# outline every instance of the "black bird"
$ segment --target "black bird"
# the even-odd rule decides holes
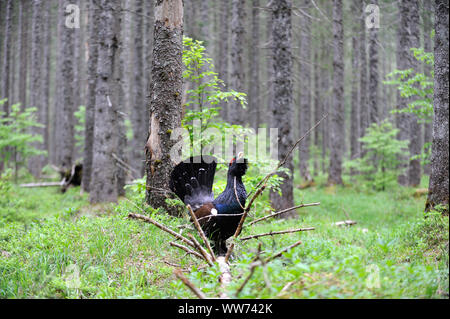
[[[247,159],[243,159],[242,152],[237,157],[230,160],[227,176],[227,184],[225,189],[215,200],[212,188],[217,163],[215,157],[209,156],[202,156],[192,157],[178,164],[172,171],[170,183],[170,189],[186,204],[191,206],[205,234],[212,242],[212,249],[219,255],[225,254],[227,250],[226,244],[226,240],[234,234],[241,218],[247,197],[246,190],[241,178],[245,174],[248,167]]]

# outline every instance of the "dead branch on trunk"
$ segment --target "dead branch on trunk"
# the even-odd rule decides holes
[[[206,260],[202,255],[195,251],[191,250],[187,247],[183,245],[173,242],[168,243],[172,246],[174,246],[179,248],[183,250],[189,254],[191,254],[203,260]]]
[[[307,228],[301,228],[288,230],[280,231],[272,231],[268,233],[265,233],[253,235],[241,238],[239,239],[242,241],[248,240],[250,239],[257,238],[265,236],[269,236],[281,234],[292,233],[304,231],[314,230],[316,228],[314,227],[311,227]]]
[[[191,217],[198,232],[208,250],[213,262],[217,261],[214,253],[210,245],[208,240],[205,235],[190,205],[187,205],[187,207],[190,213]]]
[[[190,290],[200,299],[206,299],[206,298],[205,294],[192,283],[182,274],[181,270],[175,268],[174,273]]]
[[[318,203],[303,204],[299,205],[289,208],[283,210],[278,212],[273,213],[269,215],[262,217],[251,222],[246,226],[248,226],[264,220],[270,218],[275,217],[293,210],[296,209],[305,207],[316,206],[320,205],[320,202],[316,202]]]

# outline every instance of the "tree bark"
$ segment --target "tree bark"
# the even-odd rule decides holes
[[[286,155],[293,144],[292,119],[293,115],[292,104],[293,93],[292,70],[293,65],[291,47],[292,39],[291,35],[292,29],[292,3],[288,0],[277,0],[271,2],[270,8],[272,16],[271,27],[272,25],[272,55],[273,77],[273,99],[271,105],[272,120],[271,121],[271,127],[278,128],[278,150],[279,158],[283,159]],[[293,177],[289,177],[285,174],[279,174],[285,179],[280,186],[282,197],[276,192],[270,192],[270,196],[272,207],[276,210],[280,210],[294,206],[293,202]],[[286,168],[293,172],[293,162],[292,157],[289,157],[285,165]],[[286,218],[295,216],[295,212],[291,212],[283,216]]]
[[[49,153],[49,121],[50,89],[50,80],[51,62],[50,60],[51,44],[52,39],[51,34],[52,18],[50,8],[51,10],[50,2],[46,1],[43,5],[44,6],[42,14],[43,14],[43,26],[42,41],[43,45],[42,58],[42,100],[41,104],[42,112],[42,124],[46,125],[43,131],[43,139],[44,143],[42,148]],[[41,167],[45,166],[48,162],[48,157],[44,156],[40,156],[40,163]]]
[[[59,149],[59,159],[58,163],[61,168],[65,170],[70,169],[73,163],[74,131],[74,118],[73,114],[75,110],[73,96],[74,86],[74,75],[73,71],[74,53],[74,30],[65,26],[66,15],[65,8],[70,2],[67,0],[59,0],[59,7],[60,41],[59,45],[60,59],[59,71],[60,73],[60,95],[59,130],[59,142],[57,146]]]
[[[31,52],[30,97],[30,107],[37,107],[37,122],[44,124],[44,116],[45,114],[44,105],[42,105],[42,77],[41,79],[42,71],[42,8],[43,8],[41,0],[36,0],[33,2],[32,25]],[[42,168],[40,156],[30,158],[28,165],[31,172],[35,177],[39,177]],[[44,136],[44,128],[33,128],[33,133]],[[43,149],[42,144],[34,143],[33,146],[39,149]]]
[[[434,13],[434,5],[433,1],[423,1],[422,20],[423,18],[423,34],[424,52],[433,52],[433,42],[431,33],[433,26],[432,17]],[[432,143],[432,130],[433,132],[432,119],[430,121],[424,124],[424,143]],[[428,64],[424,64],[424,74],[431,78],[431,66]],[[431,171],[431,164],[424,164],[424,174],[430,175]]]
[[[164,207],[169,214],[175,214],[172,208],[168,207],[165,201],[168,194],[159,190],[169,190],[169,180],[172,169],[177,164],[170,156],[170,151],[177,141],[170,139],[171,131],[181,126],[182,71],[183,67],[182,59],[183,13],[183,0],[161,0],[156,3],[155,12],[154,46],[152,68],[152,95],[149,102],[150,114],[150,128],[146,148],[146,170],[147,174],[146,193],[146,202],[154,208]]]
[[[378,28],[374,27],[368,30],[369,34],[369,93],[369,112],[370,124],[379,122],[380,113],[379,109],[378,92],[379,73],[378,58]],[[378,0],[371,1],[376,5],[378,4]]]
[[[243,48],[245,29],[244,30],[245,8],[245,1],[239,0],[232,0],[231,43],[231,88],[239,92],[243,92],[244,90],[245,77],[243,60],[244,56],[244,48]],[[228,119],[233,124],[244,124],[242,107],[238,101],[230,101],[228,108]]]
[[[325,89],[320,87],[320,67],[319,52],[320,48],[316,45],[314,48],[314,118],[313,122],[317,123],[323,115],[323,111],[321,103],[321,90]],[[314,170],[313,172],[314,176],[318,176],[319,170],[319,163],[318,159],[319,155],[318,151],[319,151],[321,147],[320,140],[320,134],[321,130],[319,129],[314,130],[314,143],[316,150],[314,158]]]
[[[4,116],[9,117],[9,106],[12,99],[9,95],[10,85],[9,74],[10,76],[10,58],[11,52],[12,36],[11,32],[12,28],[12,0],[8,0],[6,4],[6,13],[4,33],[3,47],[2,76],[1,93],[2,95],[0,99],[7,98],[9,99],[3,104],[3,108]]]
[[[228,46],[229,38],[229,0],[220,0],[220,20],[221,28],[219,46],[219,54],[218,69],[219,78],[224,81],[224,88],[222,89],[227,89],[228,85],[228,67],[229,44]],[[221,113],[222,119],[228,121],[228,105],[225,101],[219,105],[221,105]]]
[[[409,48],[411,48],[411,43],[410,39],[411,35],[410,16],[410,2],[405,0],[399,0],[399,18],[397,52],[397,69],[402,70],[408,69],[411,65]],[[410,129],[411,115],[407,113],[398,113],[396,116],[396,125],[399,130],[397,138],[400,140],[409,140],[410,136]],[[402,171],[398,178],[399,184],[404,186],[408,184],[408,173],[407,154],[400,157],[406,163],[399,166]],[[397,109],[401,110],[407,107],[408,99],[400,96],[400,94],[397,90]]]
[[[412,113],[410,125],[410,141],[409,148],[410,156],[416,156],[421,154],[422,150],[422,140],[421,125],[419,124],[417,115],[413,114]],[[420,48],[419,11],[419,0],[414,0],[410,2],[409,0],[411,25],[411,48]],[[408,181],[409,186],[417,187],[420,183],[421,175],[421,167],[419,159],[414,159],[409,162]],[[420,72],[420,64],[416,58],[414,57],[412,52],[409,52],[411,65],[415,72]],[[413,99],[409,99],[409,103],[413,101]]]
[[[443,205],[442,213],[448,215],[449,211],[449,62],[449,0],[435,0],[435,46],[434,50],[435,60],[434,70],[435,74],[434,85],[434,105],[433,136],[431,162],[431,172],[428,197],[426,202],[425,211],[430,211],[438,205]]]
[[[350,136],[350,156],[352,160],[358,157],[360,151],[359,148],[359,142],[358,140],[360,136],[360,117],[359,119],[360,111],[358,85],[359,79],[358,74],[360,74],[359,65],[359,55],[358,57],[359,50],[358,33],[360,30],[359,24],[355,24],[353,28],[352,41],[352,76],[351,85],[352,83],[351,99]],[[359,5],[360,1],[354,0],[352,3],[352,11],[354,15],[358,17],[361,13],[361,9]]]
[[[20,39],[19,54],[19,61],[20,59],[19,68],[19,100],[21,104],[21,108],[23,111],[27,104],[27,93],[26,89],[28,69],[27,65],[28,59],[27,60],[28,50],[28,36],[29,6],[28,1],[22,0],[19,3],[19,35]]]
[[[260,87],[259,64],[259,47],[260,43],[259,30],[259,8],[260,4],[259,0],[252,0],[252,33],[250,49],[249,51],[250,55],[250,76],[251,80],[249,82],[249,110],[251,114],[250,119],[252,120],[251,125],[256,131],[259,126],[260,122]]]
[[[100,0],[98,2],[100,13],[96,18],[98,21],[98,47],[97,78],[95,104],[95,119],[93,153],[92,173],[90,187],[90,203],[109,202],[116,202],[118,197],[117,176],[118,170],[114,154],[118,154],[119,136],[118,131],[120,118],[118,115],[118,95],[120,78],[119,77],[120,38],[121,12],[120,0]]]
[[[301,4],[304,14],[301,15],[300,19],[300,52],[299,73],[301,76],[300,82],[299,115],[299,136],[303,136],[311,127],[311,96],[310,92],[311,88],[311,44],[310,46],[311,31],[309,25],[311,22],[307,16],[310,15],[309,5],[310,1],[304,0]],[[306,181],[310,181],[312,179],[308,167],[309,162],[310,136],[308,134],[299,146],[299,168],[301,177]]]
[[[136,5],[134,10],[136,13],[133,18],[135,22],[134,35],[134,58],[133,99],[131,114],[131,121],[133,128],[133,137],[131,145],[133,155],[131,165],[134,169],[142,175],[144,167],[144,154],[145,136],[141,133],[146,130],[145,115],[146,115],[145,106],[143,82],[143,71],[144,63],[143,56],[143,44],[144,46],[142,29],[143,23],[142,15],[143,11],[143,0],[139,0],[134,3]]]
[[[365,15],[361,14],[357,16],[360,17],[360,34],[361,34],[359,43],[360,47],[360,73],[360,94],[359,98],[360,114],[360,137],[364,136],[369,125],[369,109],[367,101],[368,99],[367,88],[367,75],[368,71],[367,66],[367,61],[366,38],[366,34]],[[360,7],[360,12],[364,12],[365,6],[364,4]],[[361,156],[364,156],[365,152],[362,148]]]
[[[333,36],[334,40],[333,53],[333,103],[331,112],[330,153],[330,163],[328,181],[329,184],[342,184],[342,160],[345,140],[344,121],[344,56],[343,35],[342,12],[342,0],[334,0],[333,5]]]
[[[82,189],[88,192],[90,191],[90,184],[92,171],[93,151],[94,138],[95,94],[97,75],[98,45],[98,17],[100,14],[99,8],[95,0],[90,0],[89,4],[88,31],[88,51],[87,74],[88,85],[86,97],[85,129],[85,139],[83,157],[83,166]]]

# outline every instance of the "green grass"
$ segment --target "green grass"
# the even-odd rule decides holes
[[[313,231],[281,235],[242,242],[238,242],[231,265],[233,280],[227,291],[232,296],[248,274],[251,261],[255,255],[258,242],[262,243],[262,256],[268,256],[299,240],[303,243],[263,267],[258,267],[239,297],[244,298],[448,298],[449,287],[448,276],[448,217],[432,214],[427,219],[423,218],[424,197],[414,198],[413,189],[399,188],[384,192],[370,192],[355,185],[331,188],[322,186],[324,179],[319,177],[315,186],[304,190],[295,189],[296,203],[321,202],[321,206],[299,209],[297,219],[286,220],[276,219],[256,224],[250,229],[244,229],[243,235],[314,225]],[[173,274],[174,265],[182,269],[188,278],[209,296],[214,297],[219,293],[218,266],[203,268],[203,263],[170,246],[171,237],[154,226],[125,218],[129,212],[136,212],[136,208],[124,199],[117,204],[89,206],[86,194],[80,195],[80,188],[72,188],[64,195],[51,188],[33,189],[21,189],[0,180],[0,298],[194,298],[192,294]],[[173,228],[186,221],[159,214],[146,207],[149,214]],[[335,227],[331,223],[347,219],[344,209],[357,224],[350,227]],[[128,197],[139,202],[143,198],[130,191]],[[257,212],[259,217],[266,212]]]

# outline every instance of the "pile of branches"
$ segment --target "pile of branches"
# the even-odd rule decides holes
[[[145,215],[133,213],[129,213],[128,218],[137,219],[152,224],[176,238],[181,243],[173,241],[169,243],[171,246],[176,247],[197,258],[205,262],[207,266],[212,267],[216,262],[219,266],[220,270],[219,282],[221,283],[221,291],[220,298],[229,298],[225,291],[232,279],[229,260],[238,239],[245,241],[266,236],[272,236],[282,234],[313,230],[316,229],[314,227],[291,229],[279,231],[273,231],[239,238],[245,222],[252,206],[255,201],[263,192],[266,188],[269,180],[287,160],[291,153],[308,134],[317,127],[320,123],[327,115],[326,115],[318,122],[299,139],[291,148],[283,160],[279,162],[275,169],[264,177],[255,188],[256,190],[245,208],[237,228],[233,236],[229,247],[225,256],[215,256],[215,255],[192,209],[189,205],[187,207],[196,230],[203,243],[202,244],[190,233],[186,237],[179,233]],[[281,256],[286,252],[301,244],[300,240],[293,244],[266,258],[261,258],[261,244],[259,244],[258,250],[256,256],[250,265],[249,274],[235,293],[236,298],[249,281],[257,267],[262,266]],[[299,205],[277,212],[272,213],[263,217],[256,219],[245,225],[247,227],[259,222],[275,217],[279,216],[290,211],[304,207],[317,206],[321,204],[317,202]],[[205,294],[191,282],[184,275],[180,269],[175,269],[174,273],[198,298],[202,299],[207,298]],[[143,210],[133,203],[137,207],[143,211]]]

